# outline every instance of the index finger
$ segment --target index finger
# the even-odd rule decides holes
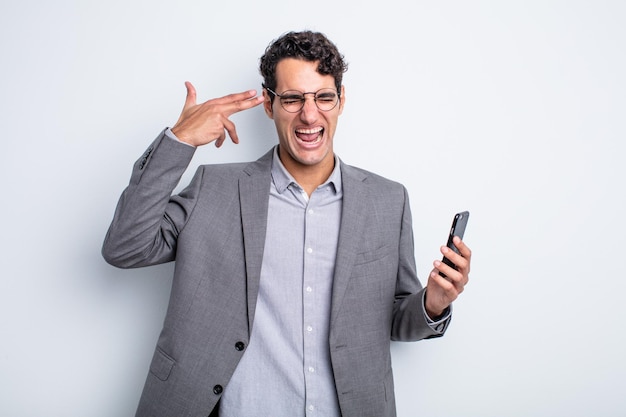
[[[460,253],[464,258],[470,259],[471,257],[471,250],[462,240],[462,239],[457,236],[456,235],[453,239],[454,246],[455,245],[456,246]]]
[[[219,104],[224,106],[224,112],[229,116],[237,112],[249,109],[259,105],[264,102],[264,97],[262,95],[256,96],[256,90],[249,90],[245,92],[231,94],[217,99],[211,100],[212,104]]]

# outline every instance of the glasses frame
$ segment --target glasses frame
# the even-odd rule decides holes
[[[276,97],[278,97],[282,108],[287,112],[292,113],[298,113],[303,109],[305,104],[305,100],[302,100],[301,104],[298,110],[293,111],[287,109],[283,103],[282,99],[286,91],[292,91],[297,92],[301,94],[304,99],[307,94],[313,94],[313,98],[317,108],[321,111],[326,112],[334,110],[337,106],[341,99],[341,92],[329,87],[320,89],[314,92],[301,92],[297,90],[287,90],[281,94],[279,94],[268,87],[265,87],[265,89]],[[328,109],[321,109],[317,101],[318,98],[316,94],[323,90],[331,90],[337,94],[337,99],[335,103],[332,108]]]

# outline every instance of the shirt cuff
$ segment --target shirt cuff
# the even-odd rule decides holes
[[[434,320],[427,314],[425,304],[425,299],[426,291],[424,291],[422,297],[422,301],[423,313],[429,326],[435,331],[439,333],[443,333],[446,328],[449,321],[451,317],[452,311],[452,305],[445,309],[440,319]]]
[[[175,134],[170,130],[172,129],[168,127],[165,131],[165,136],[171,139],[184,144],[188,146],[196,148],[193,145],[189,144],[178,139]]]

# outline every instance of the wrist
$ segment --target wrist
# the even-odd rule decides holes
[[[436,321],[442,317],[446,311],[448,307],[443,307],[433,306],[429,301],[427,291],[425,291],[424,296],[424,308],[427,315],[431,320]]]
[[[190,146],[197,147],[197,145],[192,141],[187,139],[184,134],[179,131],[178,130],[176,126],[175,126],[169,129],[170,136],[174,139],[182,143],[184,143]]]

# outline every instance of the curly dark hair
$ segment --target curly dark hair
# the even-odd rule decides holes
[[[296,58],[311,62],[319,61],[318,72],[323,75],[333,75],[337,90],[341,91],[343,73],[347,71],[348,65],[344,60],[344,56],[340,53],[335,45],[322,33],[309,31],[294,32],[292,31],[285,34],[271,42],[260,59],[260,72],[264,80],[262,84],[263,88],[275,89],[277,84],[276,77],[276,66],[283,58]]]

